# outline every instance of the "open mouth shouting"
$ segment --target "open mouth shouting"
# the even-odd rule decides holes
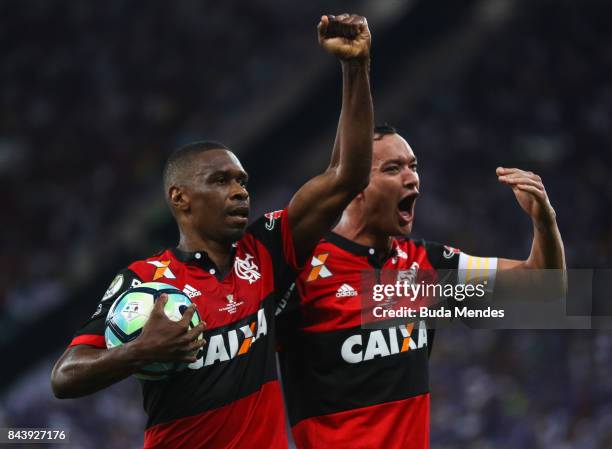
[[[405,226],[413,220],[415,203],[419,195],[418,192],[413,192],[404,196],[398,203],[397,209],[398,211],[400,226]]]

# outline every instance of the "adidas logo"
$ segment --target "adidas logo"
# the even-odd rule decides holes
[[[202,293],[198,290],[188,284],[185,284],[183,291],[189,298],[193,298],[202,295]]]
[[[337,297],[350,297],[357,296],[357,291],[349,285],[345,283],[340,286],[337,291],[336,296]]]

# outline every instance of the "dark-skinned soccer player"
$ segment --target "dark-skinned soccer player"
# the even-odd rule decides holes
[[[52,373],[52,386],[57,398],[73,398],[93,393],[137,372],[149,363],[174,361],[189,363],[187,369],[165,380],[142,382],[144,407],[148,417],[144,441],[145,448],[287,448],[287,441],[282,400],[275,365],[275,310],[282,295],[323,234],[330,229],[344,208],[368,183],[371,162],[373,117],[369,80],[370,33],[364,17],[346,14],[339,16],[323,16],[318,26],[319,45],[341,61],[343,82],[341,115],[329,167],[300,188],[285,209],[267,214],[248,226],[249,207],[248,176],[237,157],[224,145],[214,142],[198,142],[180,148],[169,157],[164,170],[164,187],[167,201],[180,231],[179,246],[131,264],[117,275],[94,314],[76,334],[69,347],[57,362]],[[204,323],[188,331],[194,307],[190,308],[179,322],[171,321],[162,313],[166,298],[160,297],[139,337],[130,343],[108,350],[104,343],[104,318],[114,300],[131,286],[150,281],[164,282],[179,287],[193,300]],[[205,340],[197,340],[202,332]]]

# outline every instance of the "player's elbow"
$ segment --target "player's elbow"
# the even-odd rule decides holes
[[[68,399],[76,397],[72,395],[71,395],[64,389],[59,386],[59,384],[52,382],[52,390],[56,399]]]
[[[51,386],[54,396],[59,399],[65,399],[74,398],[80,396],[75,388],[77,384],[76,380],[71,378],[71,373],[75,371],[70,368],[63,357],[56,362],[51,373]]]
[[[54,396],[58,399],[66,399],[71,397],[69,387],[69,383],[65,381],[64,376],[58,371],[62,370],[56,365],[53,370],[51,374],[51,386]]]

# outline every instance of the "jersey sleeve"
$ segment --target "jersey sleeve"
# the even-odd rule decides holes
[[[493,291],[496,275],[498,260],[496,257],[478,257],[467,254],[458,249],[448,245],[444,245],[434,242],[425,242],[428,257],[434,269],[457,270],[457,283],[462,284],[466,284],[474,282],[482,282],[486,281],[486,291]]]
[[[249,232],[256,238],[259,243],[263,245],[271,256],[277,285],[280,286],[282,278],[287,278],[285,289],[289,286],[301,268],[297,261],[291,228],[288,218],[287,209],[283,209],[265,214],[249,226]]]
[[[139,284],[143,281],[130,269],[124,269],[117,274],[108,287],[92,316],[87,320],[75,334],[69,346],[83,345],[87,345],[100,348],[106,348],[104,336],[105,322],[108,312],[115,300],[130,288]]]
[[[293,296],[289,294],[290,288],[303,267],[298,263],[295,250],[292,232],[288,217],[287,209],[267,213],[254,222],[249,228],[249,232],[256,238],[258,242],[264,246],[271,257],[274,273],[274,279],[275,289],[278,294],[278,306],[281,310],[293,301]]]
[[[291,227],[289,223],[287,209],[267,213],[250,225],[249,230],[268,250],[273,258],[280,259],[277,261],[288,265],[293,271],[299,271],[301,268],[297,262]]]

